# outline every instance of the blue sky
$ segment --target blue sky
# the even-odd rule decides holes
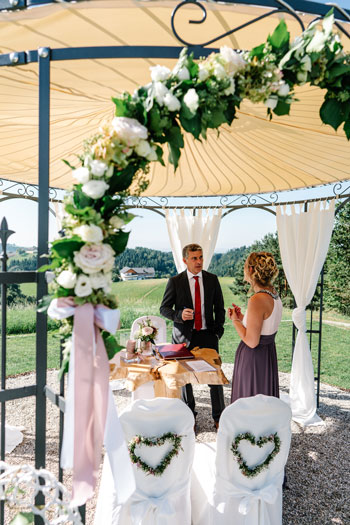
[[[265,234],[276,231],[276,221],[273,215],[265,211],[252,208],[246,208],[231,213],[222,220],[215,252],[223,253],[233,248],[251,244],[256,240],[260,240]],[[17,232],[10,237],[9,242],[22,246],[30,246],[37,245],[37,204],[31,201],[20,199],[14,199],[0,204],[0,221],[5,215],[9,228]],[[133,248],[140,246],[166,251],[171,251],[165,220],[157,214],[147,210],[137,209],[132,211],[138,216],[129,224],[131,232],[128,247]],[[332,194],[332,186],[327,186],[313,189],[281,193],[279,197],[279,202],[299,200],[328,196]],[[50,214],[50,239],[52,240],[57,232],[56,222],[54,217]],[[214,203],[215,199],[196,199],[197,206],[203,206]],[[186,199],[181,199],[177,202],[180,207],[184,205],[192,205],[193,201]]]

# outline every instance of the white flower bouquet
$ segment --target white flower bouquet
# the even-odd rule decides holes
[[[146,319],[139,323],[139,329],[134,334],[134,339],[146,342],[150,342],[155,345],[155,339],[158,333],[158,329],[154,326],[151,324],[151,320],[147,317]]]

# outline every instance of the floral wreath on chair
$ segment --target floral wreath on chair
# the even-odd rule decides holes
[[[63,237],[51,243],[51,264],[40,269],[54,271],[50,299],[72,296],[76,305],[87,303],[116,308],[116,299],[111,293],[112,272],[115,257],[126,249],[129,233],[123,229],[134,216],[127,212],[125,200],[130,194],[141,194],[148,186],[147,176],[150,162],[157,161],[164,165],[162,145],[167,143],[169,151],[169,162],[177,168],[184,142],[182,130],[190,133],[197,139],[206,139],[208,128],[219,129],[222,124],[232,124],[242,100],[247,99],[254,103],[265,103],[269,117],[288,114],[294,99],[293,87],[308,83],[326,90],[325,98],[320,110],[321,121],[337,129],[342,123],[346,136],[350,140],[350,55],[345,53],[338,34],[333,31],[334,17],[332,9],[321,23],[315,20],[293,43],[283,19],[267,41],[251,50],[238,52],[223,46],[220,51],[196,62],[184,48],[173,71],[160,65],[150,68],[152,81],[136,90],[133,95],[126,92],[114,100],[117,115],[111,122],[103,124],[97,134],[85,142],[78,169],[71,166],[75,183],[64,199]],[[73,319],[63,320],[60,331],[65,341],[62,371],[67,370]],[[109,359],[120,349],[114,337],[107,332],[102,332]]]
[[[256,440],[255,436],[249,432],[245,432],[237,435],[232,443],[231,448],[233,455],[237,458],[238,466],[244,476],[249,477],[255,477],[263,470],[267,468],[275,457],[280,452],[281,441],[277,433],[271,434],[267,436],[261,436]],[[239,443],[244,440],[249,441],[252,445],[256,445],[260,448],[267,443],[274,443],[274,448],[262,463],[259,464],[254,467],[249,467],[244,459],[238,449]]]
[[[172,432],[168,432],[159,437],[145,437],[137,434],[129,443],[128,447],[131,461],[139,468],[143,470],[147,475],[161,476],[165,470],[169,465],[174,457],[178,455],[180,450],[183,450],[181,446],[182,436]],[[173,448],[170,450],[156,467],[152,467],[135,454],[135,450],[136,446],[144,445],[149,447],[160,446],[167,442],[167,441],[173,444]]]

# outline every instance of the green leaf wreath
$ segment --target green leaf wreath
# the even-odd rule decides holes
[[[144,471],[147,475],[161,476],[165,470],[169,465],[174,457],[178,455],[180,450],[183,450],[181,446],[182,436],[172,432],[168,432],[159,437],[146,437],[139,435],[137,435],[129,442],[128,447],[131,460],[136,466]],[[144,445],[149,447],[160,446],[167,442],[171,442],[174,446],[171,450],[156,467],[151,467],[138,456],[135,453],[136,446]]]
[[[249,432],[245,432],[237,435],[231,445],[231,450],[237,459],[239,468],[244,476],[249,477],[255,477],[263,470],[267,468],[275,457],[280,452],[281,441],[277,433],[266,436],[261,436],[256,440],[255,436]],[[249,467],[244,459],[238,449],[239,445],[242,440],[246,440],[260,448],[265,444],[270,443],[274,443],[274,448],[264,461],[254,467]]]
[[[294,99],[294,87],[308,83],[326,90],[325,99],[320,109],[320,120],[336,129],[342,124],[346,136],[350,140],[350,55],[345,53],[338,34],[333,31],[334,17],[332,10],[322,21],[314,21],[292,44],[284,19],[264,43],[250,51],[236,51],[226,46],[206,58],[196,61],[184,48],[173,70],[159,65],[151,68],[151,82],[138,88],[132,95],[126,92],[113,100],[116,107],[116,117],[111,121],[103,124],[96,135],[85,142],[79,165],[72,173],[75,182],[65,197],[62,237],[51,244],[51,265],[41,268],[53,270],[54,276],[50,291],[54,298],[72,296],[77,306],[86,302],[116,308],[116,298],[111,294],[112,272],[115,257],[126,249],[129,234],[124,229],[134,216],[127,211],[126,198],[131,194],[141,194],[147,187],[150,162],[158,161],[164,165],[163,146],[167,143],[169,154],[168,159],[176,169],[184,144],[183,131],[190,133],[198,140],[206,139],[208,128],[219,129],[222,124],[231,125],[243,100],[247,99],[254,103],[265,103],[268,116],[288,114]],[[73,322],[70,318],[62,322],[61,337],[68,339],[71,335]],[[63,370],[69,361],[69,344],[66,340]],[[111,348],[119,349],[109,341]]]

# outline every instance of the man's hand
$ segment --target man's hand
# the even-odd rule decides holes
[[[183,321],[185,321],[192,320],[194,315],[194,310],[189,308],[184,308],[184,310],[182,312],[182,317]]]

